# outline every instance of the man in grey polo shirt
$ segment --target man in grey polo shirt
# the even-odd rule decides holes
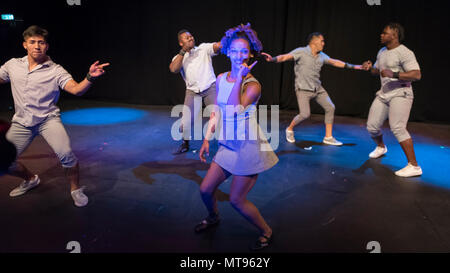
[[[81,207],[87,205],[88,199],[79,183],[79,168],[78,161],[71,149],[69,138],[60,119],[60,112],[56,104],[58,100],[60,89],[79,96],[85,93],[90,87],[95,79],[106,72],[102,69],[109,64],[101,64],[97,61],[90,68],[86,78],[78,84],[63,67],[53,62],[46,54],[49,47],[48,40],[48,31],[37,26],[31,26],[23,32],[23,46],[27,52],[27,56],[20,58],[13,58],[0,67],[0,84],[10,82],[15,106],[15,114],[12,120],[12,124],[6,135],[7,140],[16,146],[17,158],[29,145],[36,135],[41,135],[57,155],[64,168],[66,176],[70,182],[71,195],[76,206]],[[17,160],[10,169],[11,174],[16,175],[24,179],[20,186],[11,191],[10,197],[18,196],[39,185],[40,178],[32,173],[22,164]]]
[[[387,153],[387,148],[383,141],[381,128],[386,119],[389,119],[390,128],[400,144],[407,158],[408,162],[407,166],[394,173],[398,176],[405,177],[422,176],[422,170],[416,160],[413,143],[412,139],[406,128],[414,98],[411,82],[421,80],[421,74],[420,67],[413,52],[401,43],[404,38],[404,29],[399,23],[390,23],[384,29],[380,37],[382,45],[386,45],[378,52],[376,64],[373,67],[370,61],[363,64],[364,68],[371,69],[372,74],[380,76],[381,84],[381,90],[378,91],[370,109],[367,124],[367,129],[371,135],[377,146],[374,151],[369,154],[369,158],[378,158]]]
[[[288,142],[295,143],[294,132],[294,127],[304,120],[310,117],[310,100],[314,98],[323,108],[325,112],[325,116],[326,134],[322,142],[329,145],[339,146],[343,144],[336,140],[332,134],[332,130],[334,119],[334,113],[335,107],[326,90],[322,87],[320,79],[320,72],[324,63],[335,67],[362,70],[362,65],[352,65],[336,59],[332,59],[322,51],[325,44],[324,37],[320,32],[316,32],[309,35],[308,40],[308,46],[295,49],[289,53],[273,57],[266,53],[261,53],[268,62],[282,63],[288,61],[295,61],[295,89],[300,112],[292,121],[286,131],[286,137]]]
[[[191,125],[193,121],[198,115],[202,105],[202,98],[207,106],[215,103],[216,95],[216,88],[215,86],[216,78],[212,64],[212,56],[215,56],[221,48],[220,42],[212,43],[203,43],[196,47],[194,38],[188,30],[182,30],[178,32],[178,40],[181,48],[178,54],[172,60],[169,66],[169,70],[173,73],[180,73],[185,81],[186,85],[186,91],[182,121],[183,141],[177,150],[174,154],[186,153],[189,149],[189,141],[191,138]]]

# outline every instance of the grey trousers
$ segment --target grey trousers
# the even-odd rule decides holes
[[[367,129],[373,138],[382,135],[381,127],[388,117],[391,130],[399,142],[403,142],[411,137],[406,128],[414,98],[412,91],[408,90],[407,91],[401,90],[395,90],[386,96],[379,92],[374,100],[370,109],[367,124]]]
[[[37,135],[41,135],[46,141],[56,154],[64,168],[70,168],[75,166],[78,162],[76,157],[72,151],[69,138],[59,116],[52,116],[54,117],[49,117],[43,122],[32,127],[26,127],[16,122],[13,122],[6,135],[7,140],[15,145],[17,152],[17,158],[30,145],[32,141]]]
[[[191,130],[192,124],[195,118],[199,118],[199,114],[202,108],[202,102],[203,98],[206,106],[207,106],[215,103],[216,95],[216,83],[214,82],[209,88],[199,93],[196,93],[190,90],[186,90],[183,112],[182,117],[182,122],[183,140],[192,140],[191,134]],[[197,101],[197,103],[194,102]]]
[[[310,111],[310,100],[315,98],[317,103],[324,109],[325,113],[325,124],[333,124],[334,120],[334,115],[335,107],[328,94],[326,90],[321,86],[318,91],[314,92],[301,90],[297,90],[296,93],[299,108],[300,112],[297,116],[295,116],[293,120],[296,126],[301,122],[310,117],[311,112]]]

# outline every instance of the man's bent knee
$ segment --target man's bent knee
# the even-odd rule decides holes
[[[57,153],[57,155],[61,163],[64,168],[71,168],[75,167],[78,163],[78,159],[77,158],[71,150],[70,150],[63,153]]]
[[[399,143],[400,143],[411,138],[411,137],[406,128],[391,128],[391,130]]]
[[[374,138],[379,137],[379,136],[383,134],[382,133],[380,129],[373,125],[369,124],[367,124],[367,130],[373,139]]]

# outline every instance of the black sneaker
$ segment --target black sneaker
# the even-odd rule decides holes
[[[194,229],[196,233],[200,233],[213,227],[217,226],[220,222],[220,217],[217,215],[214,217],[209,216],[196,225]]]
[[[254,251],[258,251],[268,247],[272,244],[273,238],[273,233],[270,237],[264,236],[266,235],[262,235],[253,243],[254,244],[250,246],[250,250]],[[262,239],[260,238],[264,238],[265,240],[264,242],[260,240]]]
[[[182,142],[182,143],[175,152],[171,153],[174,155],[177,155],[185,153],[189,151],[189,142],[185,141]]]

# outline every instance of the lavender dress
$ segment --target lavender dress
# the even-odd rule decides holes
[[[219,124],[216,129],[216,135],[219,139],[219,148],[213,160],[215,162],[233,175],[252,175],[260,173],[273,167],[279,160],[268,142],[266,137],[257,122],[256,113],[256,105],[259,99],[245,109],[237,113],[231,110],[235,106],[226,105],[234,84],[235,83],[227,81],[226,73],[221,77],[217,97],[217,103],[221,111],[221,116]],[[241,89],[242,94],[244,85],[250,82],[258,82],[253,76],[243,81]]]

